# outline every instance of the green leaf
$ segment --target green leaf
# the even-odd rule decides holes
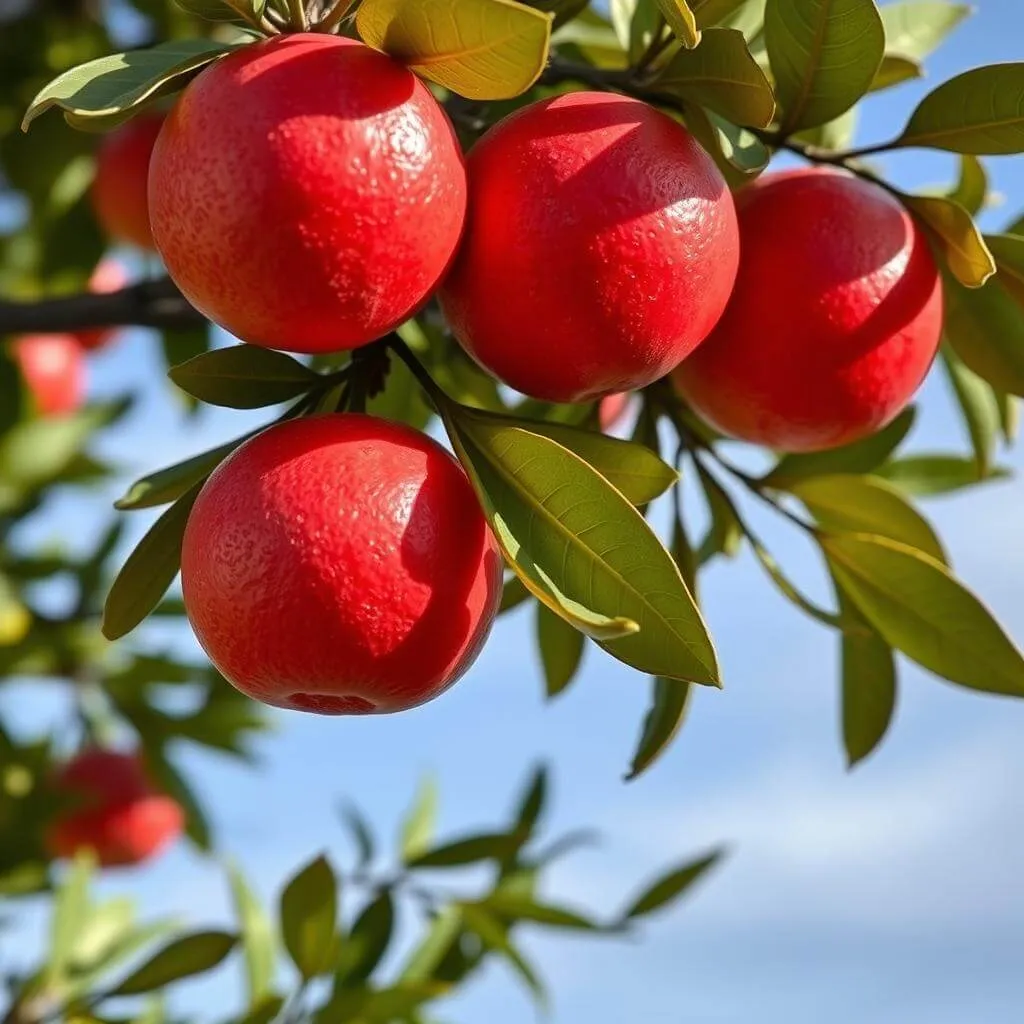
[[[914,110],[903,133],[894,145],[905,147],[927,147],[958,153],[981,155],[1015,154],[1024,151],[1024,62],[990,65],[969,70],[944,83],[926,96]]]
[[[662,14],[675,36],[685,48],[692,49],[698,46],[702,38],[702,33],[698,27],[694,13],[686,0],[657,0],[657,5]]]
[[[159,517],[128,558],[115,579],[106,600],[103,613],[102,632],[107,639],[114,640],[124,636],[138,625],[159,602],[179,571],[183,536],[188,517],[202,484],[196,484],[176,501]]]
[[[719,682],[716,658],[707,630],[674,562],[636,509],[585,462],[559,444],[497,417],[444,403],[442,415],[456,451],[468,472],[505,556],[530,591],[554,611],[594,638],[613,656],[644,671],[711,684]],[[577,611],[597,613],[606,622],[640,624],[641,632],[623,636],[628,627],[619,627],[617,639],[609,639],[607,630],[594,628]]]
[[[128,897],[118,897],[87,908],[83,927],[79,929],[67,961],[75,975],[88,971],[100,963],[133,932],[135,912],[134,901]],[[54,942],[51,946],[51,958],[58,945]]]
[[[911,195],[899,192],[899,199],[923,224],[944,255],[950,271],[961,284],[969,288],[980,288],[996,271],[995,263],[971,215],[955,201],[941,197]]]
[[[279,1016],[285,1002],[280,996],[270,996],[236,1022],[239,1024],[272,1024]]]
[[[689,107],[686,112],[686,124],[700,143],[710,154],[732,189],[739,188],[763,170],[770,160],[771,153],[767,146],[752,133],[731,123],[715,114],[698,107]]]
[[[738,14],[743,14],[743,9],[752,10],[759,6],[759,0],[690,0],[690,6],[695,14],[697,23],[700,28],[714,27],[736,18]]]
[[[374,858],[375,846],[373,835],[367,822],[359,810],[353,805],[346,803],[340,807],[340,814],[343,822],[347,827],[355,842],[358,852],[357,868],[362,869],[368,866]]]
[[[305,980],[332,970],[337,954],[335,930],[337,917],[338,882],[330,865],[321,854],[291,879],[282,893],[280,903],[281,928],[285,946],[293,962]]]
[[[389,53],[416,72],[466,98],[480,100],[508,99],[524,92],[537,80],[547,61],[551,29],[551,16],[511,0],[423,0],[413,5],[402,0],[363,0],[355,19],[360,38],[373,48]]]
[[[58,890],[53,905],[49,955],[46,971],[49,984],[56,987],[61,984],[71,963],[76,943],[83,928],[89,924],[90,903],[89,888],[95,867],[95,859],[90,853],[81,853],[76,856]]]
[[[904,440],[914,424],[916,409],[911,405],[887,426],[875,434],[847,445],[821,452],[784,455],[772,470],[762,478],[761,483],[770,488],[787,489],[795,483],[821,474],[842,473],[868,473],[880,466]]]
[[[440,983],[426,983],[417,985],[402,984],[394,987],[375,989],[368,987],[348,988],[335,992],[329,1001],[312,1018],[313,1024],[337,1024],[342,1021],[363,1024],[370,1021],[390,1024],[397,1020],[422,1020],[410,1017],[420,1006],[445,994],[447,987]]]
[[[764,128],[771,123],[775,110],[775,101],[770,84],[763,71],[750,54],[742,34],[734,29],[710,29],[705,32],[700,46],[692,50],[682,49],[662,68],[653,84],[654,88],[711,110],[734,123]]]
[[[135,510],[160,506],[175,501],[197,484],[202,484],[209,475],[227,456],[253,434],[249,434],[174,465],[147,475],[134,482],[122,497],[113,503],[118,510]]]
[[[1020,403],[1016,396],[1010,395],[1004,392],[996,391],[996,398],[999,411],[1001,432],[1006,445],[1011,445],[1016,441],[1020,418]]]
[[[875,534],[901,542],[924,552],[944,564],[946,559],[939,540],[931,526],[906,500],[894,486],[883,480],[869,476],[845,475],[832,475],[812,478],[793,486],[791,490],[803,503],[821,526],[828,530]]]
[[[858,107],[853,107],[838,117],[814,128],[806,129],[796,134],[795,138],[808,145],[832,151],[843,151],[852,145],[859,118]]]
[[[548,772],[542,764],[535,769],[525,790],[515,814],[515,823],[513,831],[520,845],[532,836],[542,813],[547,799],[548,783]]]
[[[1024,308],[1016,303],[998,278],[977,289],[966,289],[950,278],[943,281],[946,310],[944,327],[946,339],[966,366],[1000,391],[1024,396]]]
[[[997,433],[1000,427],[1000,412],[997,397],[991,386],[967,367],[952,348],[947,343],[942,349],[942,360],[955,397],[963,415],[975,456],[978,479],[983,479],[989,474],[992,464]]]
[[[1020,306],[1024,307],[1024,237],[1011,234],[994,234],[985,236],[985,240],[996,262],[1000,282],[1008,293],[1012,295]]]
[[[573,910],[500,891],[496,891],[477,905],[489,912],[505,919],[510,924],[522,921],[575,931],[602,931],[601,925]]]
[[[768,0],[765,9],[765,42],[776,85],[776,93],[782,112],[782,133],[787,134],[830,121],[854,105],[870,88],[883,56],[885,41],[883,25],[873,0]]]
[[[1024,658],[985,607],[941,563],[906,545],[877,536],[836,534],[819,538],[835,577],[853,602],[888,644],[942,677],[965,686],[987,692],[1024,696]]]
[[[860,626],[859,632],[845,631],[841,634],[842,732],[849,767],[853,767],[871,753],[881,741],[888,729],[894,712],[896,697],[896,668],[892,650],[859,613],[855,605],[836,581],[836,596],[842,616]]]
[[[648,888],[642,892],[622,915],[622,920],[626,921],[647,915],[664,907],[678,898],[719,861],[725,852],[721,848],[672,871],[659,879]]]
[[[885,32],[885,51],[887,55],[895,55],[915,61],[923,60],[942,43],[946,36],[971,14],[971,8],[966,5],[950,3],[945,0],[902,0],[902,2],[887,3],[879,9]]]
[[[456,904],[445,906],[433,920],[425,936],[413,950],[398,977],[404,983],[412,983],[424,981],[434,977],[435,973],[458,941],[463,927],[462,909]]]
[[[485,947],[500,954],[524,982],[538,1004],[542,1007],[546,1005],[546,996],[542,983],[534,970],[511,942],[504,924],[478,904],[462,904],[461,909],[465,923],[478,937]]]
[[[988,193],[988,180],[984,166],[978,158],[972,155],[966,154],[960,156],[960,169],[957,185],[947,197],[965,208],[972,217],[977,215],[983,209]],[[996,260],[998,267],[998,258],[992,250],[990,237],[986,236],[985,241]]]
[[[974,459],[943,455],[918,455],[890,462],[880,468],[877,473],[908,494],[919,496],[932,496],[946,494],[977,485],[979,481],[977,464]],[[995,467],[984,480],[995,480],[1008,478],[1010,474],[1006,469]]]
[[[538,601],[536,608],[536,635],[545,677],[546,694],[550,698],[556,696],[568,687],[575,675],[582,659],[585,638],[582,633]]]
[[[900,56],[886,53],[883,58],[871,86],[872,93],[907,81],[924,77],[924,67],[916,61]]]
[[[246,22],[245,12],[253,12],[253,4],[243,0],[175,0],[176,4],[188,13],[207,21],[218,22]]]
[[[206,931],[191,934],[173,941],[158,952],[108,993],[111,997],[135,995],[160,989],[173,982],[211,970],[222,962],[236,945],[237,936],[221,931]]]
[[[64,110],[73,126],[93,130],[106,130],[129,119],[140,106],[180,89],[203,68],[234,47],[205,40],[187,39],[164,42],[150,48],[114,54],[94,60],[62,73],[36,95],[24,116],[21,130],[26,130],[34,119],[51,107],[57,106]]]
[[[481,833],[432,848],[407,861],[406,865],[410,868],[436,868],[459,867],[484,860],[504,858],[513,844],[512,837],[507,833]]]
[[[539,421],[502,418],[501,422],[510,426],[515,425],[532,433],[548,437],[579,456],[617,489],[634,505],[646,504],[663,494],[678,481],[678,474],[648,447],[588,430],[561,424]]]
[[[694,460],[707,504],[711,522],[707,534],[697,554],[698,565],[702,565],[719,553],[732,557],[738,552],[744,535],[743,526],[736,507],[727,493],[701,462]]]
[[[232,864],[227,868],[235,916],[238,922],[245,961],[249,1006],[256,1007],[271,995],[276,961],[276,944],[273,926],[268,913],[250,888],[239,867]]]
[[[321,377],[292,357],[283,353],[247,344],[240,344],[203,353],[171,369],[169,375],[175,384],[193,397],[209,404],[238,409],[250,409],[274,405],[308,392],[322,381]]]
[[[371,902],[364,909],[355,922],[343,946],[340,965],[336,975],[336,984],[350,985],[354,982],[361,982],[369,978],[385,954],[391,939],[395,921],[394,903],[390,891],[385,889]]]
[[[512,575],[505,579],[499,609],[499,615],[517,607],[529,599],[531,595],[518,576]]]
[[[644,722],[626,781],[631,781],[648,769],[667,749],[688,715],[692,692],[692,684],[658,677],[652,680],[652,702]]]
[[[421,783],[416,797],[401,827],[400,848],[403,863],[407,865],[413,860],[427,851],[435,831],[439,797],[436,782],[431,778],[426,778]]]

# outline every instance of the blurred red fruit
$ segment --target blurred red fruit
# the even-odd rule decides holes
[[[79,850],[90,849],[103,867],[134,865],[152,858],[181,834],[184,824],[183,810],[173,799],[154,790],[148,780],[137,756],[90,748],[63,765],[54,782],[57,791],[79,803],[54,821],[48,832],[47,844],[52,856],[71,859]]]
[[[606,432],[612,429],[624,419],[630,407],[632,396],[630,392],[620,392],[602,398],[598,404],[598,422],[601,430]]]
[[[368,416],[349,414],[301,419],[274,426],[245,443],[216,469],[200,493],[186,526],[181,565],[183,592],[189,620],[212,662],[239,690],[267,704],[327,714],[357,714],[405,710],[436,697],[462,675],[478,655],[492,623],[501,593],[502,571],[498,550],[466,475],[449,453],[420,431]]]
[[[20,336],[12,345],[12,353],[33,399],[36,411],[42,416],[57,416],[73,412],[82,404],[85,390],[86,369],[83,351],[76,336],[68,334],[37,334]]]

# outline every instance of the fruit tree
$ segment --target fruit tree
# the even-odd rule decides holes
[[[148,865],[184,838],[207,855],[218,849],[204,781],[180,752],[204,748],[250,761],[267,726],[324,715],[340,748],[371,728],[381,771],[412,708],[442,715],[449,687],[485,686],[481,652],[528,613],[549,698],[575,682],[588,642],[648,685],[631,754],[603,752],[632,781],[670,750],[697,692],[723,687],[730,659],[701,603],[708,572],[744,552],[767,584],[736,602],[782,600],[836,639],[842,753],[851,768],[873,753],[891,729],[902,665],[979,693],[1024,698],[1024,657],[1010,633],[960,576],[918,500],[983,486],[1008,475],[997,456],[1013,446],[1024,387],[1024,219],[990,183],[991,161],[1024,153],[1024,61],[982,65],[921,87],[925,60],[969,13],[948,0],[133,0],[106,8],[86,0],[26,0],[0,7],[0,684],[50,681],[62,696],[46,722],[0,704],[0,924],[42,914],[51,921],[46,945],[4,961],[3,1024],[205,1021],[427,1024],[491,963],[503,963],[543,1005],[545,982],[528,957],[531,930],[563,930],[616,940],[677,899],[721,858],[722,848],[685,854],[612,911],[582,911],[561,899],[555,861],[588,838],[578,831],[543,840],[548,770],[533,769],[507,823],[444,841],[435,836],[433,783],[422,782],[393,855],[382,853],[368,818],[347,802],[348,859],[314,854],[284,882],[271,910],[233,860],[225,871],[231,926],[137,920],[131,902],[108,892],[123,870]],[[157,394],[120,353],[150,338],[170,382],[178,459],[139,408]],[[964,442],[957,451],[921,451],[913,431],[934,374],[949,383]],[[244,995],[230,1004],[178,993],[231,957],[245,966]],[[854,141],[860,108],[915,87],[893,136]],[[921,150],[947,154],[954,180],[908,187],[898,159]],[[238,421],[213,448],[184,441],[213,415]],[[120,494],[99,531],[81,527],[98,491]],[[800,539],[815,563],[790,564],[775,543],[780,529]],[[472,722],[481,737],[503,728],[497,712]],[[63,544],[45,543],[57,507]]]

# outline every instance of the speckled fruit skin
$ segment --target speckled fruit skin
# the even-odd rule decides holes
[[[725,306],[738,263],[738,237],[733,199],[713,162],[683,127],[645,103],[616,94],[579,92],[535,103],[507,117],[487,133],[468,156],[470,199],[466,234],[455,264],[439,295],[456,337],[478,362],[507,384],[530,396],[551,401],[582,401],[647,385],[671,370],[709,333]]]
[[[326,714],[393,713],[436,698],[468,668],[483,645],[501,597],[501,558],[465,473],[450,455],[426,435],[405,426],[363,415],[343,414],[296,420],[272,427],[248,441],[219,466],[201,491],[187,524],[182,552],[182,584],[187,612],[198,639],[217,668],[242,692],[268,704]]]
[[[58,416],[74,412],[82,403],[85,394],[86,370],[83,351],[77,337],[69,334],[38,334],[21,336],[13,343],[12,353],[35,403],[36,411],[43,416]]]
[[[88,283],[89,291],[96,294],[104,294],[117,291],[126,286],[128,282],[128,275],[123,265],[115,259],[104,258],[96,267]],[[118,328],[99,328],[76,332],[75,336],[82,347],[90,351],[96,350],[109,342],[117,332]]]
[[[153,148],[164,119],[164,114],[141,114],[110,132],[101,143],[96,156],[96,171],[91,190],[91,199],[95,215],[102,228],[113,239],[147,249],[153,249],[153,239],[150,227],[147,197],[148,169]]]
[[[883,428],[907,405],[929,370],[940,340],[943,306],[940,277],[922,232],[896,200],[875,185],[839,171],[808,169],[767,175],[741,192],[737,200],[741,235],[741,264],[731,302],[713,334],[673,375],[678,388],[698,412],[721,431],[744,440],[791,452],[822,450],[852,442]]]
[[[242,48],[206,69],[187,89],[169,117],[156,146],[150,173],[150,211],[156,245],[173,279],[193,304],[239,339],[265,347],[311,353],[351,349],[375,339],[404,321],[429,297],[453,256],[465,219],[466,185],[462,154],[446,114],[418,77],[392,59],[350,39],[299,33]]]
[[[112,751],[88,749],[65,764],[54,780],[54,789],[78,804],[52,822],[45,839],[52,857],[71,858],[81,849],[91,849],[102,867],[135,865],[153,858],[182,833],[185,815],[177,802],[153,789],[137,756]]]

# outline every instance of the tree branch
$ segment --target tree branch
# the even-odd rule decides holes
[[[184,297],[168,277],[142,282],[114,292],[99,294],[88,293],[31,301],[9,301],[0,299],[0,335],[19,333],[51,333],[120,326],[143,326],[167,329],[194,327],[207,321]]]

